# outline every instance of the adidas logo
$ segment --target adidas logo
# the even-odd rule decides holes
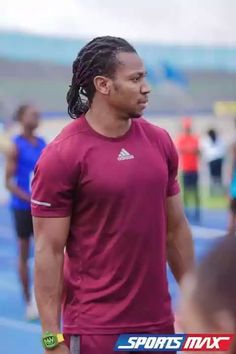
[[[119,154],[117,160],[118,158],[118,161],[133,159],[134,157],[134,155],[130,154],[127,150],[123,149],[122,148]]]

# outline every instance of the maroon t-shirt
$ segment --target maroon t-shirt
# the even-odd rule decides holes
[[[71,223],[65,253],[63,311],[64,332],[72,334],[96,334],[155,331],[172,324],[173,318],[166,274],[166,198],[179,193],[179,186],[176,178],[178,166],[177,154],[171,139],[166,131],[142,119],[133,119],[129,131],[120,138],[109,138],[96,133],[83,116],[71,123],[48,145],[42,154],[35,170],[35,175],[32,186],[32,215],[38,217],[63,217],[71,215]]]

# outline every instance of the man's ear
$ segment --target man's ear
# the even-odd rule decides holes
[[[96,76],[93,81],[96,91],[99,92],[104,95],[109,95],[111,87],[111,79],[104,76]]]

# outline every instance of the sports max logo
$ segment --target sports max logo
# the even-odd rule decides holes
[[[229,334],[216,335],[212,334],[189,334],[163,335],[159,335],[151,334],[153,335],[141,334],[140,335],[134,334],[124,334],[119,336],[114,349],[116,351],[184,351],[228,351],[235,335]]]
[[[118,158],[118,161],[133,159],[134,157],[135,156],[131,154],[126,150],[122,148],[119,154],[117,160]]]

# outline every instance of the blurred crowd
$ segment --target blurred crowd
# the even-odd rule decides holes
[[[193,209],[194,217],[198,222],[200,220],[201,196],[206,195],[206,198],[212,198],[221,196],[230,199],[230,211],[234,215],[236,211],[235,200],[236,194],[235,177],[235,163],[236,159],[235,146],[236,141],[229,142],[224,140],[218,131],[214,127],[210,127],[206,130],[204,135],[200,136],[194,131],[194,121],[189,117],[185,117],[181,123],[181,131],[176,140],[176,146],[179,154],[180,166],[180,176],[182,184],[183,199],[186,210],[186,214],[189,214],[189,209]],[[208,179],[204,176],[206,171]]]

